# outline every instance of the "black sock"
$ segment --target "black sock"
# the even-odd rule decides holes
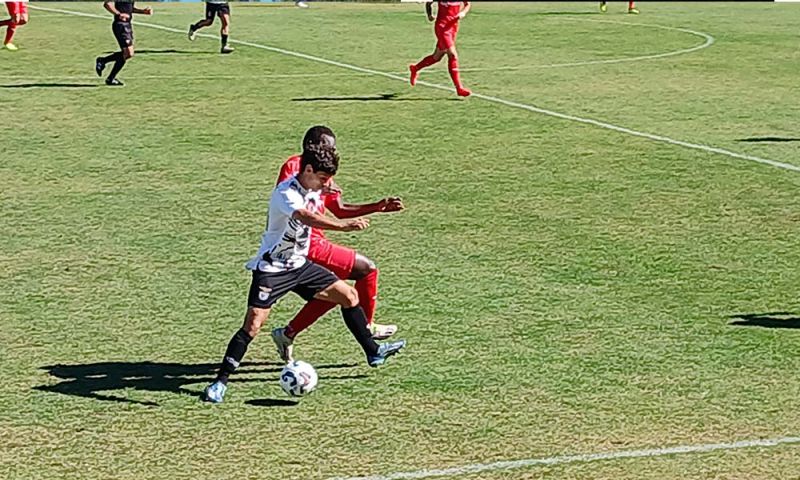
[[[120,59],[124,59],[124,57],[121,51],[119,51],[105,57],[101,57],[101,61],[104,63],[110,63],[108,62],[116,61]]]
[[[108,77],[108,80],[112,80],[116,78],[116,76],[122,69],[126,63],[126,61],[122,53],[119,51],[119,58],[115,62],[113,67]]]
[[[249,344],[253,338],[248,333],[241,329],[239,329],[230,341],[227,348],[216,379],[227,385],[228,378],[238,367],[247,350]]]
[[[221,37],[221,44],[222,48],[226,47],[228,42],[228,35],[226,34],[222,34]]]
[[[348,328],[361,346],[365,353],[370,356],[376,355],[378,350],[378,344],[373,340],[371,332],[367,327],[367,321],[366,316],[361,306],[357,306],[352,308],[342,308],[341,310],[344,321]]]
[[[191,30],[194,31],[199,30],[204,25],[199,25],[204,22],[202,20],[196,23],[191,26]]]

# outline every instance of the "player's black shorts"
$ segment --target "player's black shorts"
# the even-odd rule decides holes
[[[134,37],[131,22],[122,22],[116,21],[112,23],[112,31],[121,49],[134,45]]]
[[[308,260],[302,267],[284,272],[270,273],[257,270],[253,272],[253,277],[248,296],[248,306],[259,308],[269,308],[281,298],[291,291],[309,302],[315,295],[339,280],[331,271]]]
[[[230,8],[228,3],[212,3],[206,2],[206,19],[212,20],[218,15],[230,15]]]

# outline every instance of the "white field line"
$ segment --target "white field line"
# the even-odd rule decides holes
[[[774,439],[737,441],[738,442],[679,446],[675,447],[639,450],[546,457],[542,458],[466,465],[458,467],[391,473],[387,474],[353,477],[337,477],[329,480],[414,480],[435,477],[447,477],[460,476],[490,471],[517,469],[538,466],[544,466],[574,463],[581,463],[604,460],[656,457],[692,453],[700,453],[761,447],[774,447],[779,445],[800,443],[800,437],[783,437]]]
[[[132,80],[145,80],[166,79],[189,80],[207,80],[230,79],[234,80],[261,79],[302,78],[333,77],[339,77],[368,76],[367,74],[351,73],[336,73],[330,72],[328,73],[267,74],[255,75],[154,75],[126,75],[125,78]],[[96,74],[85,74],[87,75],[61,76],[48,75],[47,80],[97,80]],[[36,76],[18,75],[0,75],[0,79],[19,80],[41,80],[42,76]]]
[[[795,165],[731,151],[716,147],[682,141],[659,135],[635,130],[592,119],[570,115],[492,96],[478,93],[473,93],[472,97],[508,106],[567,120],[594,126],[660,142],[706,152],[713,153],[772,166],[778,168],[800,172],[800,167]],[[269,46],[241,40],[230,40],[230,43],[248,46],[281,54],[347,69],[358,72],[381,76],[406,83],[408,78],[396,74],[375,70],[276,47]],[[95,14],[35,6],[30,8],[45,11],[69,14],[91,18],[108,19],[108,17]],[[186,35],[184,30],[161,25],[136,21],[134,24],[147,27]],[[450,92],[455,91],[452,87],[420,80],[416,84]],[[207,38],[218,39],[218,36],[209,34],[197,34]]]
[[[603,60],[595,60],[565,63],[558,63],[537,65],[510,66],[491,68],[465,68],[460,70],[464,72],[491,71],[506,71],[548,68],[573,67],[578,66],[606,64],[612,64],[657,59],[686,54],[710,47],[715,42],[715,38],[707,33],[681,28],[660,25],[608,20],[574,19],[589,22],[637,26],[681,32],[704,38],[704,43],[688,48],[663,53]]]
[[[512,71],[536,69],[570,67],[603,64],[610,64],[648,60],[668,57],[690,53],[710,47],[715,41],[714,37],[706,33],[688,29],[652,24],[606,20],[576,19],[564,18],[569,20],[637,26],[682,32],[703,38],[704,43],[692,47],[656,54],[600,60],[590,60],[577,62],[511,66],[464,68],[459,69],[463,72],[502,71]],[[65,11],[51,15],[38,15],[37,18],[66,16],[70,14]],[[393,72],[398,75],[404,75],[406,72]],[[164,15],[164,12],[159,12],[159,16]],[[151,78],[162,78],[160,77],[147,77]],[[315,74],[321,76],[325,74]],[[343,76],[348,74],[338,74]],[[337,74],[330,74],[332,76]]]

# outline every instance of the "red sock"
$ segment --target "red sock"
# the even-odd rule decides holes
[[[631,9],[635,8],[635,1],[629,1],[629,9]]]
[[[373,269],[367,276],[355,282],[355,287],[358,293],[360,305],[364,310],[368,325],[372,324],[374,320],[374,316],[376,308],[378,285],[378,269]]]
[[[292,338],[310,326],[321,317],[337,305],[330,302],[314,299],[304,305],[303,307],[289,323],[286,328],[286,335]]]
[[[8,25],[6,34],[4,44],[6,44],[10,43],[13,38],[16,28],[16,24],[12,24],[14,23]]]
[[[456,57],[450,57],[448,61],[448,70],[454,85],[459,90],[463,89],[463,85],[461,84],[459,70],[458,61]]]
[[[414,65],[414,69],[416,70],[420,70],[429,66],[433,65],[438,62],[433,55],[429,55],[424,58]]]

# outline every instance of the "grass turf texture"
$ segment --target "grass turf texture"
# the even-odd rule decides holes
[[[3,367],[0,466],[6,478],[324,478],[570,454],[729,441],[800,434],[798,369],[796,315],[766,316],[768,328],[731,325],[733,315],[798,310],[798,173],[629,136],[455,95],[242,46],[232,56],[217,56],[218,42],[135,26],[138,55],[122,72],[125,89],[102,88],[92,69],[95,55],[115,49],[109,21],[31,11],[31,23],[18,30],[19,53],[1,52],[0,94],[6,128],[1,131],[0,352]],[[595,16],[596,4],[477,4],[459,32],[462,78],[476,92],[784,162],[796,162],[797,141],[741,141],[797,137],[796,30],[800,9],[789,5],[645,3],[641,17],[625,16],[622,2]],[[296,405],[278,388],[276,355],[266,334],[255,341],[222,406],[197,401],[241,318],[249,279],[241,265],[257,248],[268,195],[282,160],[295,153],[305,128],[321,122],[337,131],[343,162],[338,180],[352,202],[401,194],[409,210],[376,218],[367,232],[332,236],[376,259],[382,271],[378,321],[398,323],[410,347],[381,370],[369,370],[337,314],[329,315],[297,340],[297,356],[319,368],[320,389]],[[432,49],[433,37],[419,5],[316,4],[310,9],[234,4],[232,37],[398,74]],[[464,478],[790,478],[800,467],[795,445],[774,448],[488,472]],[[698,45],[702,37],[632,24],[647,23],[700,30],[717,38],[713,47],[682,56],[630,63],[551,68],[542,65],[655,54]],[[153,4],[157,16],[137,20],[183,29],[204,15],[200,4]],[[293,298],[276,307],[269,326],[284,324],[301,304]],[[38,4],[102,14],[99,3]],[[424,72],[421,79],[450,85],[442,64]],[[522,70],[468,71],[513,66]]]

